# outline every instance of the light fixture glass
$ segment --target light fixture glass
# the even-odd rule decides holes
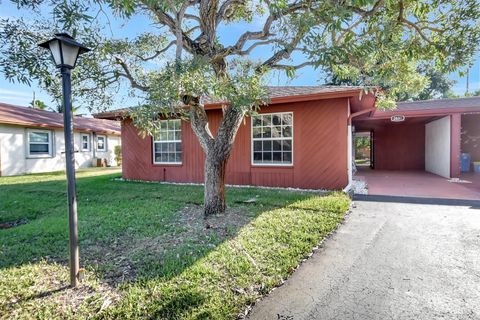
[[[62,42],[63,63],[64,65],[69,66],[72,68],[75,67],[76,62],[79,54],[79,47],[77,46],[73,46],[65,42]]]
[[[40,47],[46,48],[50,50],[51,54],[56,66],[60,68],[65,68],[72,69],[75,67],[78,56],[83,53],[90,51],[91,50],[77,42],[69,35],[65,33],[57,33],[54,38],[47,41],[39,44]]]
[[[60,41],[58,40],[54,40],[49,43],[49,48],[51,52],[52,56],[56,66],[58,67],[58,66],[62,65],[62,61],[60,45]]]

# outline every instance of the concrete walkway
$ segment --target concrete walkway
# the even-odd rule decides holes
[[[326,241],[324,246],[298,269],[282,287],[278,288],[253,308],[250,319],[383,319],[480,319],[480,201],[473,206],[434,205],[391,202],[356,201],[356,207],[346,221],[331,238]]]

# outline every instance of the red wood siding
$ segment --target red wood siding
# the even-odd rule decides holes
[[[375,169],[384,170],[425,170],[425,123],[393,123],[387,126],[376,128],[374,131],[374,160]]]
[[[300,188],[309,189],[340,189],[346,186],[348,182],[347,171],[347,129],[348,107],[347,98],[334,99],[280,104],[262,108],[261,113],[286,112],[293,112],[294,128],[293,166],[289,167],[281,166],[256,166],[251,164],[251,135],[250,118],[246,118],[245,123],[241,125],[237,135],[232,153],[228,162],[226,180],[228,184]],[[122,126],[123,175],[125,179],[151,180],[181,182],[192,182],[199,183],[203,182],[204,154],[188,122],[182,122],[182,140],[183,158],[182,165],[153,165],[152,141],[151,137],[141,138],[130,120],[124,120]],[[209,110],[208,115],[212,132],[215,134],[222,116],[221,110]]]

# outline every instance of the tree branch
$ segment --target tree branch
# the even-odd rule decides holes
[[[140,84],[135,80],[128,67],[126,63],[121,59],[117,57],[115,57],[115,63],[119,65],[123,70],[124,71],[123,73],[119,72],[118,75],[123,77],[129,80],[131,84],[132,87],[143,91],[148,91],[149,87]]]
[[[244,3],[244,0],[226,0],[220,7],[216,15],[216,24],[219,25],[221,21],[225,19],[227,11],[235,4],[240,4]]]
[[[308,9],[308,5],[307,1],[301,1],[297,3],[291,4],[285,9],[275,13],[271,13],[267,18],[261,31],[248,31],[242,34],[238,39],[235,45],[231,46],[219,51],[216,55],[224,57],[233,54],[238,54],[241,52],[247,41],[254,40],[266,40],[269,36],[273,36],[270,32],[273,22],[286,15],[291,14],[300,10],[304,9]]]
[[[279,41],[272,39],[270,40],[260,41],[256,42],[249,47],[245,50],[237,52],[234,54],[241,55],[247,55],[251,53],[256,47],[271,44]]]
[[[268,59],[263,62],[261,66],[270,68],[275,65],[282,60],[285,59],[289,58],[294,49],[297,47],[301,40],[304,34],[304,31],[300,30],[291,41],[290,43],[285,46],[285,48],[276,52]]]
[[[148,57],[144,57],[137,55],[136,55],[140,60],[145,61],[153,60],[154,59],[160,55],[165,52],[172,46],[177,42],[174,40],[173,40],[164,48],[160,50],[157,50],[152,56]]]
[[[142,0],[142,3],[153,13],[160,23],[168,27],[171,33],[176,37],[176,24],[175,19],[165,12],[157,5],[151,3],[150,1]],[[189,53],[193,54],[197,53],[198,54],[202,54],[202,53],[199,47],[186,33],[182,31],[182,45]],[[191,4],[196,2],[193,1],[188,3]]]
[[[200,23],[200,19],[199,17],[192,14],[185,13],[184,16],[185,19],[197,21],[199,23]]]
[[[315,63],[313,62],[308,61],[297,65],[291,65],[277,64],[271,65],[271,68],[274,69],[285,70],[292,69],[297,70],[307,66],[315,66]]]
[[[211,132],[209,128],[208,118],[205,110],[203,106],[196,101],[191,100],[191,97],[184,97],[184,103],[189,106],[190,112],[190,120],[192,129],[196,135],[206,155],[210,149],[211,150],[213,146],[215,141]],[[185,102],[186,98],[190,101],[186,101]]]

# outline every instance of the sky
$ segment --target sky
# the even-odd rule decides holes
[[[55,106],[48,94],[34,84],[30,87],[26,85],[9,82],[0,72],[0,102],[23,106],[27,106],[32,101],[34,93],[37,100],[41,100],[50,106]],[[269,85],[320,85],[324,83],[323,76],[319,71],[312,68],[305,68],[298,71],[294,80],[287,78],[283,72],[279,72],[269,77]],[[107,33],[114,32],[116,37],[132,37],[150,28],[149,21],[145,16],[136,16],[129,20],[123,20],[109,16],[112,31],[106,30]],[[16,6],[8,0],[0,0],[0,17],[20,17],[27,18],[31,16],[31,11],[18,10]],[[220,28],[219,33],[221,40],[227,44],[235,42],[239,35],[245,31],[245,26],[239,25],[229,25],[228,27]],[[470,70],[469,83],[469,91],[472,92],[480,89],[480,57],[477,55],[475,63]],[[466,76],[460,77],[457,71],[448,76],[456,82],[452,90],[457,94],[464,95],[466,91]],[[115,109],[137,104],[137,101],[124,95],[118,99],[115,104],[107,109]],[[265,55],[260,47],[253,52],[253,58]],[[91,111],[84,109],[80,109],[79,114],[89,115]],[[252,24],[260,26],[263,21],[253,21]]]

